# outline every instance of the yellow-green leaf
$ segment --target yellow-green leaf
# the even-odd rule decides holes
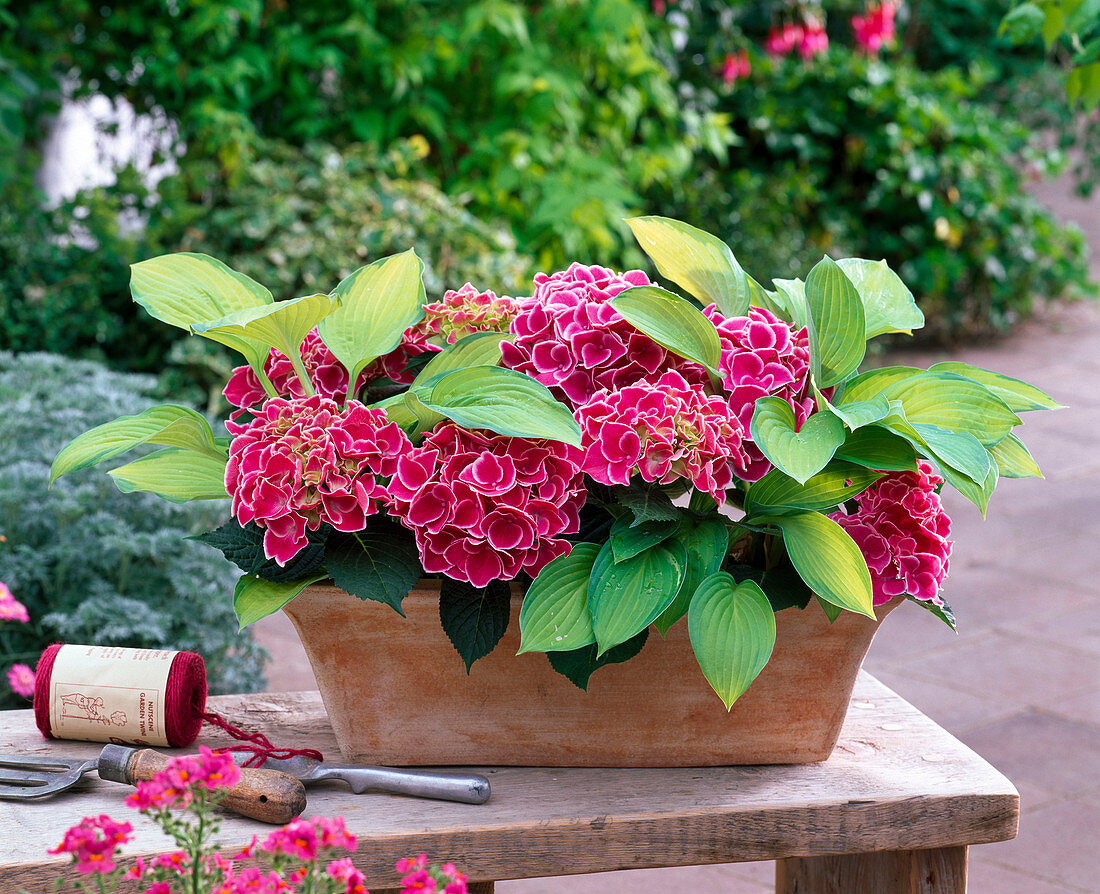
[[[864,357],[866,348],[865,315],[863,304],[855,287],[835,261],[826,256],[810,271],[805,286],[806,300],[809,313],[809,338],[810,358],[815,380],[822,389],[839,383],[856,370]]]
[[[845,438],[844,427],[838,417],[827,411],[812,414],[797,431],[793,408],[783,399],[773,396],[764,396],[757,400],[750,426],[750,432],[754,442],[772,464],[801,483],[824,468]]]
[[[542,569],[524,596],[519,619],[521,638],[519,653],[534,651],[569,651],[595,642],[587,604],[587,593],[593,564],[601,549],[600,545],[591,543],[578,543],[567,555],[554,559]]]
[[[952,373],[982,384],[1005,403],[1012,412],[1020,412],[1045,409],[1050,410],[1065,408],[1040,389],[1020,380],[963,362],[953,361],[944,361],[931,366],[929,371]]]
[[[239,623],[239,630],[277,611],[303,591],[307,586],[325,578],[323,573],[303,579],[277,583],[249,574],[243,575],[237,582],[232,603]]]
[[[890,269],[885,260],[875,261],[856,258],[845,258],[836,263],[855,287],[864,307],[866,340],[887,333],[903,333],[908,334],[924,325],[924,317],[912,294],[895,272]]]
[[[1013,478],[1044,477],[1038,465],[1020,438],[1014,434],[1010,434],[989,450],[991,457],[995,461],[1000,477]]]
[[[702,365],[715,376],[720,357],[720,344],[716,328],[708,318],[689,302],[677,295],[654,286],[641,286],[624,290],[609,302],[628,322],[674,354]]]
[[[194,500],[224,498],[229,497],[224,483],[227,458],[175,447],[168,447],[109,472],[121,492],[128,493],[136,491],[149,492],[173,502],[186,502]]]

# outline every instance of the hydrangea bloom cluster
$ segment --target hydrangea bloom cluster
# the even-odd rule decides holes
[[[555,441],[511,438],[484,431],[468,431],[452,423],[442,423],[418,446],[399,458],[389,488],[391,513],[414,533],[425,572],[441,572],[481,588],[494,580],[511,580],[522,570],[534,576],[551,560],[568,551],[569,544],[559,536],[578,531],[580,507],[585,500],[579,450]]]
[[[896,32],[895,19],[898,4],[892,0],[886,0],[867,10],[866,15],[854,15],[851,20],[851,24],[856,42],[867,54],[877,53],[883,46],[893,41]]]
[[[29,622],[29,615],[25,606],[15,598],[6,584],[0,581],[0,621],[14,621],[24,623]]]
[[[875,605],[881,604],[904,593],[942,606],[939,590],[948,571],[952,542],[948,539],[951,524],[935,488],[943,482],[929,463],[919,460],[917,472],[891,472],[857,496],[858,510],[849,516],[840,511],[830,516],[844,528],[858,545],[870,569]]]
[[[389,422],[383,410],[370,408],[350,399],[342,410],[333,400],[318,396],[288,400],[273,398],[261,407],[255,419],[246,424],[226,423],[233,437],[225,479],[234,514],[242,525],[254,521],[264,529],[264,554],[283,566],[308,544],[307,530],[317,530],[323,521],[342,531],[363,530],[367,517],[375,513],[389,496],[382,480],[394,474],[398,458],[412,447],[407,437],[397,425]]]
[[[565,272],[535,275],[535,295],[521,303],[521,310],[510,326],[515,340],[501,344],[504,365],[534,377],[575,410],[601,390],[618,388],[660,374],[669,369],[678,369],[693,381],[705,381],[703,368],[683,361],[629,324],[608,302],[626,288],[652,284],[644,272],[635,270],[620,274],[602,267],[573,264]]]
[[[726,318],[712,304],[703,311],[717,327],[721,349],[718,369],[732,409],[740,420],[745,433],[748,462],[744,469],[738,469],[738,475],[745,481],[756,481],[770,470],[771,465],[752,441],[749,430],[757,399],[766,395],[778,396],[791,405],[799,428],[814,410],[814,400],[810,390],[809,338],[806,328],[795,330],[765,309],[750,307],[746,315]]]
[[[510,297],[496,295],[492,290],[480,291],[469,282],[457,290],[447,290],[441,301],[424,305],[425,315],[422,325],[429,336],[436,335],[448,344],[452,344],[466,335],[485,331],[508,332],[511,321],[517,316],[520,310],[519,304]]]
[[[47,853],[56,854],[66,853],[72,855],[76,870],[82,874],[96,874],[103,875],[111,873],[116,867],[115,856],[118,846],[132,839],[132,824],[124,822],[120,824],[104,814],[94,817],[85,817],[76,825],[67,830],[62,841],[56,848],[50,849]]]
[[[733,477],[731,465],[742,468],[749,462],[743,447],[744,427],[724,398],[705,394],[700,387],[690,385],[678,372],[668,371],[655,382],[642,382],[614,391],[601,391],[575,414],[582,429],[583,471],[602,484],[628,485],[635,472],[645,480],[666,484],[678,478],[689,480],[693,486],[712,495],[721,505]]]

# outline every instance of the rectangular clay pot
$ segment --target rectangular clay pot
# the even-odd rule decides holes
[[[653,630],[642,652],[630,661],[598,669],[585,693],[554,671],[543,653],[518,655],[520,596],[514,595],[509,630],[492,653],[474,664],[470,675],[439,624],[439,582],[424,580],[404,601],[405,619],[383,604],[353,597],[330,585],[312,585],[283,608],[297,629],[316,676],[321,695],[345,760],[394,765],[471,765],[660,767],[798,763],[826,760],[835,745],[859,668],[878,624],[895,603],[878,607],[878,623],[846,611],[831,625],[815,600],[804,610],[789,608],[776,614],[777,640],[771,661],[729,713],[703,677],[692,651],[685,621],[674,626],[664,640]]]

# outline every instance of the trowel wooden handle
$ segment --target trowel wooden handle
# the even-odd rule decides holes
[[[235,813],[270,824],[284,825],[303,812],[306,805],[305,787],[298,779],[277,770],[249,768],[241,768],[241,780],[219,802],[220,806]],[[150,749],[137,750],[129,757],[125,771],[129,784],[151,780],[155,774],[165,769],[168,759],[163,755]]]

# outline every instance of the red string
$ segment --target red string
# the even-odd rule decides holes
[[[205,721],[221,729],[234,738],[248,744],[244,744],[224,747],[216,750],[229,752],[244,751],[251,751],[253,755],[241,764],[245,767],[262,767],[268,759],[283,760],[296,756],[302,756],[323,762],[323,755],[318,751],[306,748],[300,749],[276,748],[262,732],[248,733],[234,726],[215,713],[203,712],[200,716]]]

